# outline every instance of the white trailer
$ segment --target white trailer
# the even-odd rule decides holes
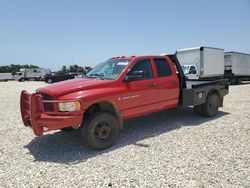
[[[224,49],[215,48],[207,47],[196,47],[194,48],[190,48],[177,50],[176,54],[178,59],[182,67],[184,73],[188,79],[204,79],[217,79],[223,77],[224,73]]]
[[[229,79],[230,83],[234,84],[238,84],[242,81],[250,81],[250,54],[243,53],[237,52],[233,52],[226,52],[225,55],[225,78]]]
[[[19,72],[16,72],[15,77],[14,75],[15,79],[15,80],[19,81],[32,80],[44,80],[44,76],[47,74],[51,74],[51,73],[50,69],[40,68],[23,68],[22,70],[21,68]]]
[[[0,81],[4,81],[13,80],[13,75],[10,73],[0,73]]]

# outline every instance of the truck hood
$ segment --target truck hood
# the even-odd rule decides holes
[[[35,92],[45,94],[55,97],[61,96],[66,94],[89,89],[99,87],[105,87],[115,81],[113,80],[102,80],[94,79],[81,78],[77,79],[73,79],[56,83],[50,85],[37,89],[37,91]]]

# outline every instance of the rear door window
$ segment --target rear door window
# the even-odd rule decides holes
[[[169,64],[166,59],[154,59],[154,62],[158,73],[158,77],[164,77],[171,76],[172,72],[170,67]]]

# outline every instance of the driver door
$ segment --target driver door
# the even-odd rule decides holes
[[[150,60],[151,59],[143,59],[135,63],[135,64],[127,74],[127,76],[133,76],[133,73],[136,73],[141,72],[141,78],[132,81],[124,82],[125,92],[119,98],[120,105],[122,114],[126,118],[136,116],[140,114],[143,114],[155,110],[157,100],[157,96],[155,88],[155,79],[153,74],[152,67]]]

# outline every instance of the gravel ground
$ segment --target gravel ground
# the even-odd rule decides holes
[[[207,118],[196,116],[190,108],[181,108],[169,110],[130,120],[125,122],[125,126],[115,146],[107,150],[98,152],[86,148],[81,142],[79,131],[75,131],[68,133],[57,131],[49,133],[41,137],[35,137],[30,129],[23,127],[19,110],[19,96],[21,90],[35,91],[36,88],[46,85],[41,82],[11,82],[0,82],[0,123],[0,187],[250,187],[250,84],[245,84],[238,86],[230,86],[230,94],[225,97],[224,105],[216,118]]]

